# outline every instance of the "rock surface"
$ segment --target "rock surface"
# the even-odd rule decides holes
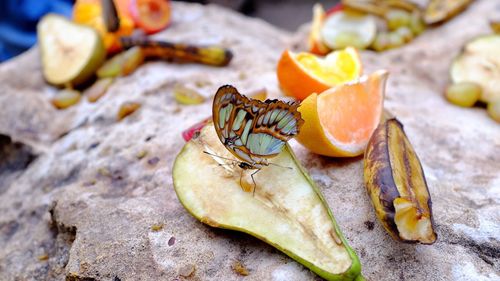
[[[273,98],[281,95],[275,76],[275,65],[283,49],[290,45],[298,49],[304,40],[304,29],[293,36],[256,19],[250,19],[217,7],[174,3],[174,25],[156,37],[205,44],[212,43],[230,47],[236,55],[229,67],[218,68],[196,65],[181,65],[158,62],[148,63],[129,76],[118,79],[103,98],[93,105],[82,100],[78,105],[63,111],[55,110],[49,102],[55,90],[45,84],[41,75],[37,48],[0,66],[0,243],[0,280],[320,280],[313,273],[270,246],[248,235],[211,228],[193,219],[179,203],[172,186],[171,170],[174,158],[183,145],[180,131],[211,114],[211,97],[221,84],[233,84],[243,93],[265,87]],[[500,3],[485,0],[474,3],[466,12],[439,28],[430,30],[405,47],[380,54],[362,53],[366,72],[385,67],[391,72],[387,92],[386,107],[401,120],[423,164],[432,197],[438,240],[433,246],[401,244],[392,240],[378,223],[362,182],[362,159],[332,159],[311,154],[296,143],[291,143],[300,159],[322,190],[345,236],[360,258],[364,275],[370,280],[500,280],[500,126],[490,119],[482,108],[464,109],[450,105],[440,95],[448,80],[448,65],[467,39],[489,32],[487,20],[500,17]],[[199,106],[180,106],[173,100],[172,89],[177,82],[195,88],[209,99]],[[119,122],[115,120],[119,105],[129,101],[142,103],[141,109]],[[235,263],[248,271],[248,276],[237,274]]]

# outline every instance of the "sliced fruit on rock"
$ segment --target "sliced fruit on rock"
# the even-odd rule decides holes
[[[174,97],[176,101],[180,104],[187,105],[197,105],[203,103],[206,99],[205,97],[195,90],[187,87],[179,83],[174,86],[173,91]]]
[[[342,235],[338,226],[319,189],[301,166],[289,146],[286,146],[280,154],[271,161],[279,166],[272,165],[262,168],[255,176],[255,194],[243,190],[240,184],[240,173],[244,171],[244,177],[248,178],[253,171],[245,171],[236,166],[219,164],[231,164],[220,157],[234,158],[222,144],[216,134],[212,123],[204,127],[199,135],[186,144],[175,160],[173,171],[173,184],[179,200],[189,213],[202,222],[213,227],[235,230],[247,233],[268,243],[327,280],[361,280],[359,260]],[[208,155],[206,151],[221,157]]]
[[[134,47],[122,52],[117,54],[103,64],[97,71],[97,76],[101,78],[122,76],[126,76],[134,71],[144,62],[144,55],[142,51],[139,47]]]
[[[373,16],[351,11],[347,11],[343,10],[335,13],[327,17],[324,21],[321,31],[322,40],[330,49],[342,49],[348,47],[354,47],[360,49],[365,49],[372,43],[375,38],[377,29],[376,26],[376,22]]]
[[[84,91],[83,95],[87,96],[87,100],[91,103],[97,102],[102,96],[104,96],[107,91],[107,90],[112,83],[113,82],[113,78],[104,78],[97,80],[94,84]]]
[[[374,132],[367,147],[364,159],[364,181],[378,218],[386,230],[394,239],[405,242],[414,243],[432,244],[436,241],[437,237],[433,227],[432,204],[424,173],[419,160],[403,129],[402,125],[398,120],[393,118],[381,123]]]
[[[481,95],[481,87],[475,83],[469,82],[462,82],[456,83],[451,85],[446,89],[445,96],[448,101],[456,105],[464,107],[472,107],[479,99]]]
[[[319,55],[324,55],[330,52],[330,48],[327,47],[322,40],[320,32],[323,22],[325,18],[325,12],[322,5],[317,2],[313,7],[313,17],[312,21],[311,28],[308,39],[308,47],[310,52]]]
[[[411,19],[411,14],[408,12],[403,10],[395,9],[391,9],[385,14],[385,18],[387,22],[387,26],[389,29],[394,31],[402,27],[407,27],[410,25]]]
[[[428,4],[424,13],[423,18],[426,24],[434,24],[441,23],[448,20],[452,18],[464,10],[473,0],[431,0]]]
[[[488,103],[487,108],[488,115],[494,120],[499,123],[500,123],[500,99],[492,102],[490,102]]]
[[[327,90],[319,95],[313,94],[303,100],[298,110],[305,122],[296,138],[298,142],[313,152],[322,155],[336,157],[351,157],[361,155],[364,151],[371,135],[379,123],[382,117],[385,86],[388,74],[386,70],[380,70],[368,76],[364,76],[358,81],[345,84]]]
[[[490,26],[494,33],[499,34],[500,34],[500,21],[492,21],[494,22],[490,22]]]
[[[118,112],[117,115],[117,120],[119,121],[132,114],[136,111],[141,107],[141,104],[136,102],[124,102],[120,107]]]
[[[130,12],[136,25],[149,34],[155,33],[165,28],[170,24],[171,18],[171,10],[170,1],[166,0],[131,0],[130,5]]]
[[[83,25],[76,24],[59,15],[49,14],[42,18],[37,27],[38,37],[40,48],[43,73],[47,82],[56,85],[65,85],[70,84],[74,86],[82,83],[92,76],[105,59],[106,52],[100,37],[94,29]]]
[[[328,55],[324,58],[320,58],[310,53],[293,53],[287,50],[283,52],[277,67],[277,74],[280,85],[285,94],[302,100],[313,93],[320,93],[334,86],[359,78],[362,72],[362,64],[358,52],[353,48],[346,48],[346,49],[333,52]]]
[[[451,78],[454,83],[465,82],[473,82],[479,85],[482,89],[480,100],[484,102],[490,102],[500,98],[500,35],[486,35],[474,39],[465,45],[462,52],[455,59],[451,67]]]
[[[81,93],[77,91],[72,89],[64,89],[59,91],[56,95],[51,101],[54,106],[59,109],[65,109],[78,103],[81,97]]]
[[[191,140],[192,139],[194,135],[199,134],[201,131],[212,119],[211,117],[208,117],[197,123],[193,125],[187,129],[183,131],[181,135],[186,142]]]

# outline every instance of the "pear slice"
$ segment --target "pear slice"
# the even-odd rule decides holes
[[[235,159],[217,138],[212,122],[201,130],[200,134],[187,143],[176,158],[173,169],[174,188],[180,201],[187,211],[200,221],[213,227],[242,231],[258,238],[273,246],[327,280],[363,280],[360,271],[360,263],[354,251],[349,247],[321,193],[317,187],[296,158],[289,146],[286,146],[282,153],[271,160],[275,164],[264,167],[255,176],[255,193],[252,192],[253,184],[249,175],[256,170],[243,170],[224,158]],[[243,188],[243,182],[250,185],[251,189]],[[216,156],[203,153],[208,152]]]
[[[61,85],[70,84],[74,86],[82,83],[92,76],[105,59],[106,53],[104,46],[100,37],[96,31],[90,27],[76,24],[61,16],[53,14],[50,14],[42,18],[37,27],[38,37],[41,54],[43,73],[47,82],[56,85]]]

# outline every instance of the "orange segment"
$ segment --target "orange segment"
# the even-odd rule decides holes
[[[300,143],[313,152],[321,155],[337,157],[348,157],[357,156],[362,154],[373,132],[379,123],[383,112],[383,101],[386,81],[388,74],[384,69],[363,77],[358,81],[338,86],[325,91],[319,95],[315,94],[311,95],[301,102],[299,109],[305,122],[297,138]]]
[[[333,52],[324,58],[320,58],[310,53],[305,52],[296,54],[286,50],[283,53],[277,67],[277,74],[280,85],[285,94],[302,100],[314,92],[319,93],[324,91],[336,85],[351,81],[359,77],[362,71],[361,61],[355,48],[346,48],[346,49]]]

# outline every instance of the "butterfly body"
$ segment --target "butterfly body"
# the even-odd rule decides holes
[[[250,99],[238,93],[236,89],[230,85],[226,85],[219,88],[214,98],[213,109],[213,122],[218,136],[223,145],[237,158],[241,161],[238,166],[243,169],[260,169],[265,166],[269,165],[268,159],[277,155],[281,152],[287,141],[298,133],[300,127],[304,122],[300,114],[297,110],[299,104],[293,102],[289,103],[278,100],[270,100],[262,101]]]

